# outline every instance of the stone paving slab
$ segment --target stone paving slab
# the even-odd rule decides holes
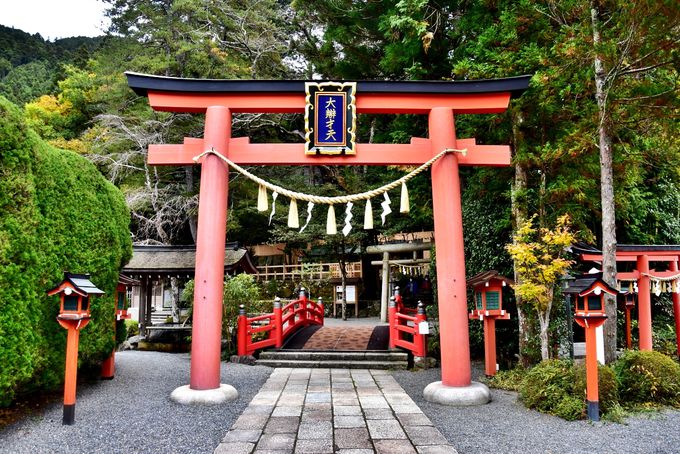
[[[342,369],[277,368],[226,434],[215,450],[215,454],[267,454],[300,453],[321,454],[325,453],[356,454],[382,453],[397,454],[404,453],[421,454],[458,453],[386,370]]]

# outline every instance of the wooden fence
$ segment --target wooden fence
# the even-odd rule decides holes
[[[284,281],[288,280],[293,281],[302,278],[316,279],[321,280],[328,279],[341,278],[340,267],[338,263],[317,263],[311,264],[274,265],[265,265],[257,267],[259,274],[255,277],[260,281],[279,280]],[[362,277],[362,266],[361,262],[351,262],[346,265],[348,278],[358,278]]]

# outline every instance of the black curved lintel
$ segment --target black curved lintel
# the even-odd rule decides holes
[[[305,93],[305,80],[246,80],[224,79],[194,79],[159,76],[130,72],[126,72],[129,86],[140,96],[147,96],[149,91],[198,93]],[[384,93],[439,94],[443,95],[456,94],[500,93],[510,92],[513,97],[519,97],[528,87],[532,75],[523,75],[514,77],[494,79],[453,81],[357,81],[357,93]],[[310,82],[324,82],[319,79]]]

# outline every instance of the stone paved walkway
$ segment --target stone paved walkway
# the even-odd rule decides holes
[[[214,453],[219,454],[282,453],[351,453],[355,454],[374,453],[453,453],[457,452],[400,386],[388,371],[357,369],[303,369],[277,368],[230,429]]]

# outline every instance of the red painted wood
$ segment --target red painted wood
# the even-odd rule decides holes
[[[617,276],[617,280],[636,280],[638,279],[640,275],[638,271],[634,270],[635,271],[627,272],[618,272],[616,278]]]
[[[67,340],[65,366],[64,397],[64,405],[74,405],[76,402],[77,366],[78,362],[78,354],[79,334],[80,330],[76,328],[76,324],[72,322],[68,322],[72,324],[67,328]]]
[[[459,94],[444,95],[440,94],[377,93],[365,94],[359,93],[356,98],[356,109],[358,113],[408,114],[426,114],[435,107],[445,107],[459,113],[500,113],[507,109],[510,98],[510,92],[499,93]],[[234,113],[303,113],[305,108],[305,94],[266,93],[240,94],[169,93],[149,90],[148,95],[150,105],[156,110],[163,111],[199,113],[205,112],[209,106],[224,106]]]
[[[495,324],[495,317],[486,317],[484,320],[484,325],[485,367],[485,375],[489,376],[494,376],[496,373],[496,347]]]
[[[227,213],[228,175],[228,166],[216,156],[211,155],[204,158],[202,166],[202,174],[200,186],[196,258],[195,285],[191,355],[190,388],[196,390],[204,390],[220,388],[220,367],[222,303],[224,272],[224,261]],[[214,105],[207,110],[205,122],[204,143],[224,155],[228,155],[228,139],[231,134],[231,114],[227,108]]]
[[[410,144],[357,144],[357,154],[352,156],[304,155],[304,144],[250,144],[248,138],[232,138],[229,144],[229,159],[241,165],[421,165],[432,157],[432,148],[429,139],[413,138]],[[185,144],[154,144],[149,146],[148,161],[149,165],[191,165],[196,163],[192,159],[205,151],[201,139],[185,139]],[[506,166],[510,165],[510,151],[507,145],[477,145],[473,143],[464,146],[459,143],[459,148],[468,148],[467,155],[458,155],[459,165]]]
[[[650,351],[653,349],[652,344],[652,326],[651,305],[650,282],[650,278],[643,273],[649,273],[649,258],[645,255],[640,255],[637,261],[637,269],[641,274],[638,283],[638,316],[639,338],[639,349]]]
[[[636,252],[617,252],[616,259],[617,262],[636,262],[640,256],[645,255],[647,256],[649,262],[671,262],[677,260],[678,256],[678,251],[657,251],[659,250],[648,253]],[[585,261],[602,262],[602,254],[580,254],[581,260]]]
[[[626,329],[625,333],[626,337],[626,346],[627,350],[632,348],[632,344],[631,321],[631,307],[626,306],[625,309],[625,323]]]
[[[597,352],[596,327],[591,325],[586,328],[586,364],[587,392],[587,401],[592,402],[599,402],[599,396],[598,369]]]
[[[471,373],[468,326],[465,263],[464,257],[461,194],[458,170],[458,154],[449,154],[432,165],[432,184],[435,239],[437,246],[437,264],[436,268],[438,289],[440,330],[442,385],[456,387],[470,386],[471,381]],[[459,148],[456,143],[453,112],[446,108],[436,108],[431,111],[429,119],[429,129],[433,153],[446,148]]]
[[[272,346],[280,347],[285,339],[299,328],[315,324],[323,325],[323,304],[311,301],[305,297],[291,302],[281,308],[274,308],[272,313],[251,317],[240,315],[238,319],[237,348],[239,355],[251,355],[258,350]],[[269,332],[268,338],[260,341],[253,342],[252,335],[264,332]],[[253,326],[253,322],[260,322],[265,320],[269,323],[263,326]]]
[[[676,334],[676,338],[677,354],[680,359],[680,293],[674,292],[672,294],[673,309],[675,324]],[[676,273],[679,271],[679,265],[680,257],[679,260],[671,262],[670,267],[670,271]],[[680,283],[677,284],[680,285]]]

